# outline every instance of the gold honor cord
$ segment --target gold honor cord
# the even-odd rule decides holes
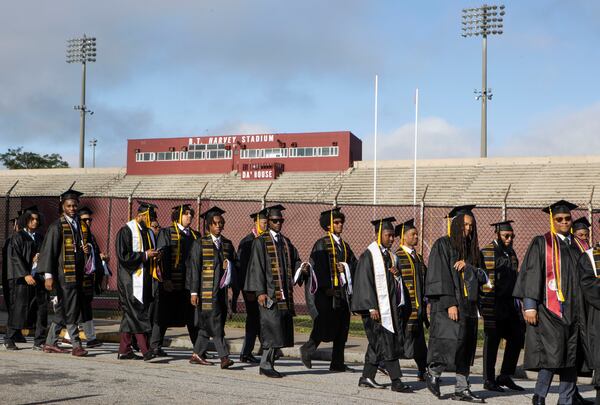
[[[261,235],[262,234],[262,230],[260,226],[260,214],[257,214],[256,218],[256,222],[255,226],[256,226],[257,235]]]
[[[180,242],[181,238],[178,227],[178,223],[181,225],[182,217],[183,206],[180,206],[179,211],[179,213],[178,222],[174,222],[173,225],[175,229],[177,237],[177,246],[175,262],[175,268],[177,268],[179,264],[181,247],[181,243]]]
[[[558,300],[561,302],[565,301],[561,286],[561,266],[557,241],[556,231],[553,220],[554,216],[553,215],[552,208],[549,208],[550,216],[551,233],[552,239],[552,244],[554,263],[554,269],[556,280]]]
[[[331,210],[330,213],[330,228],[329,235],[331,246],[331,251],[333,259],[333,283],[334,287],[338,287],[339,283],[337,271],[337,257],[334,240],[332,234],[334,232],[333,223],[333,210]]]
[[[151,258],[150,262],[151,264],[151,273],[153,278],[159,281],[163,281],[159,270],[158,267],[156,258]],[[149,233],[147,233],[147,237],[149,246],[152,246],[152,243],[151,238]]]
[[[378,233],[377,242],[380,247],[381,245],[382,227],[382,220],[380,220],[379,223]]]
[[[416,267],[412,259],[411,255],[407,252],[405,250],[405,253],[409,261],[413,275],[413,284],[415,292],[415,301],[417,310],[420,306],[419,300],[418,299],[417,284]],[[403,228],[404,230],[404,225]]]

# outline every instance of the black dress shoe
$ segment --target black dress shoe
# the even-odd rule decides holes
[[[574,397],[573,395],[573,405],[594,405],[595,403],[596,402],[592,400],[588,400],[582,397],[579,391],[578,390],[575,393]]]
[[[16,351],[20,349],[16,346],[15,342],[11,341],[9,342],[4,343],[4,346],[7,351]]]
[[[378,389],[385,389],[385,386],[379,384],[372,379],[367,377],[363,377],[361,376],[359,380],[358,386],[361,387],[373,388]]]
[[[489,391],[502,392],[506,391],[503,388],[494,381],[486,380],[483,385],[484,389],[488,390]]]
[[[25,343],[27,342],[26,339],[23,335],[18,335],[14,337],[14,341],[17,343]]]
[[[329,370],[329,371],[334,372],[354,372],[354,369],[351,368],[344,364],[342,365],[330,365]]]
[[[532,398],[532,405],[545,405],[545,398],[541,397],[540,397],[536,394],[534,394]]]
[[[259,368],[259,374],[271,378],[282,378],[283,376],[282,374],[273,369],[267,369]]]
[[[441,395],[440,390],[440,386],[439,377],[434,377],[429,371],[425,371],[425,378],[427,387],[430,392],[435,396],[439,398]]]
[[[155,348],[151,351],[154,353],[155,357],[168,357],[168,354],[160,347],[156,347],[158,348]]]
[[[156,356],[154,352],[155,351],[149,351],[144,354],[143,355],[143,360],[145,361],[149,361],[157,357]]]
[[[311,357],[307,350],[304,346],[300,346],[300,350],[299,348],[302,363],[306,368],[311,369],[312,367],[312,362]]]
[[[455,400],[468,402],[479,403],[485,403],[485,400],[473,394],[469,388],[459,392],[455,392],[451,399]]]
[[[118,360],[141,360],[143,357],[137,355],[132,351],[129,352],[124,354],[118,354]]]
[[[96,348],[102,346],[103,343],[97,339],[93,339],[95,340],[88,341],[86,344],[86,347],[89,348]]]
[[[275,348],[274,358],[275,360],[279,360],[282,356],[283,358],[283,353],[281,349],[277,348],[276,350]]]
[[[500,386],[504,386],[512,390],[519,391],[524,391],[524,388],[518,385],[512,380],[510,376],[506,375],[501,375],[496,378],[496,383]]]
[[[246,354],[248,355],[240,355],[240,362],[245,363],[256,364],[260,363],[260,360],[251,354]]]
[[[397,379],[392,381],[391,390],[396,392],[400,392],[407,393],[412,392],[412,391],[411,387],[403,382],[402,382],[400,378]]]

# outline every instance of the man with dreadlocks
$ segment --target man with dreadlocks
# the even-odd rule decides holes
[[[254,292],[258,300],[260,315],[261,333],[263,353],[259,367],[259,373],[270,378],[280,378],[284,376],[274,369],[275,355],[276,349],[284,347],[292,347],[294,343],[294,335],[293,318],[295,314],[293,296],[293,286],[295,282],[302,284],[301,273],[307,274],[309,270],[308,263],[301,263],[297,250],[288,238],[283,235],[281,231],[284,220],[282,213],[285,208],[281,205],[274,205],[267,209],[269,230],[254,239],[251,250],[250,262],[248,266],[244,290]]]
[[[577,264],[581,254],[573,242],[571,232],[572,220],[571,211],[578,206],[565,200],[561,200],[543,209],[550,217],[550,232],[533,238],[525,256],[518,276],[513,295],[523,300],[526,328],[524,362],[524,369],[538,371],[532,404],[543,404],[555,374],[560,375],[559,404],[582,403],[583,398],[576,394],[577,365],[578,351],[582,348],[580,340],[584,335],[586,321],[583,315],[583,296],[579,293],[579,277],[577,271]]]
[[[254,292],[244,290],[245,281],[251,254],[251,250],[254,239],[267,230],[268,223],[267,210],[265,209],[250,215],[254,225],[250,233],[240,241],[238,249],[238,258],[239,270],[235,280],[235,284],[233,296],[233,308],[236,308],[235,304],[240,291],[242,294],[246,310],[245,333],[244,340],[240,355],[240,361],[244,363],[252,363],[257,364],[261,361],[252,355],[252,351],[254,348],[256,340],[260,333],[260,319],[258,303]]]
[[[132,351],[132,339],[134,335],[143,356],[144,362],[155,358],[154,352],[149,349],[146,335],[150,333],[152,329],[150,307],[155,296],[156,284],[162,279],[158,263],[161,254],[156,248],[156,243],[153,232],[149,230],[151,216],[155,214],[156,205],[146,202],[138,201],[139,205],[135,218],[124,225],[116,235],[116,253],[118,260],[118,285],[119,301],[122,312],[122,319],[120,327],[120,343],[118,355],[119,360],[135,360],[141,358]]]
[[[398,259],[398,266],[409,295],[411,311],[405,330],[404,356],[415,360],[418,368],[417,381],[425,381],[425,373],[427,365],[427,348],[425,340],[425,327],[430,327],[427,312],[427,303],[425,299],[425,290],[424,285],[427,268],[421,255],[415,252],[420,238],[413,218],[395,227],[395,236],[400,238],[399,247],[396,252]]]
[[[350,317],[350,306],[352,291],[352,276],[356,263],[356,259],[348,243],[341,239],[345,218],[344,213],[338,207],[333,209],[322,212],[319,221],[322,228],[327,234],[316,242],[313,247],[310,258],[310,264],[315,276],[315,280],[306,280],[305,287],[305,296],[309,312],[313,320],[313,328],[308,341],[300,347],[301,360],[307,368],[312,368],[311,357],[321,342],[333,342],[332,356],[329,371],[342,372],[350,370],[344,363],[344,350],[349,331]]]
[[[468,379],[476,348],[477,340],[478,314],[477,303],[480,286],[490,282],[485,271],[480,268],[483,264],[478,244],[476,223],[472,210],[475,205],[466,205],[453,208],[448,215],[448,235],[440,238],[432,246],[426,278],[426,295],[431,304],[431,324],[428,357],[428,371],[426,375],[427,387],[436,397],[440,397],[439,379],[443,371],[453,365],[456,372],[456,381],[453,399],[471,402],[483,402],[483,400],[471,392]]]
[[[191,293],[191,303],[195,308],[195,316],[198,333],[195,343],[193,353],[189,361],[192,364],[213,365],[205,356],[211,336],[219,356],[221,370],[231,367],[234,363],[229,357],[229,352],[225,340],[225,333],[224,329],[227,316],[227,309],[228,289],[235,274],[236,260],[235,250],[231,241],[222,235],[225,223],[223,216],[225,211],[215,206],[200,215],[205,220],[205,235],[195,240],[193,244],[186,263],[186,287]]]
[[[523,346],[525,329],[520,303],[512,294],[518,274],[518,260],[513,245],[515,235],[512,225],[513,221],[509,220],[491,224],[495,228],[496,238],[481,250],[486,268],[493,287],[483,286],[480,299],[480,312],[484,319],[484,339],[483,360],[484,366],[483,370],[484,388],[491,391],[504,392],[503,385],[513,390],[523,391],[523,388],[514,383],[511,377],[515,372],[520,352]],[[500,375],[495,379],[495,370],[496,360],[499,344],[503,337],[506,342]]]
[[[195,212],[189,204],[183,204],[172,208],[171,221],[171,226],[162,228],[159,233],[157,241],[157,248],[161,253],[161,268],[163,281],[159,284],[157,302],[155,307],[152,333],[150,341],[150,347],[158,357],[167,355],[162,349],[163,341],[167,328],[187,326],[188,334],[193,345],[196,341],[197,329],[194,325],[194,314],[193,307],[190,302],[190,294],[186,287],[186,271],[185,264],[194,241],[200,237],[191,227]]]

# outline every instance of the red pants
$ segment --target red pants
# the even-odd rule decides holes
[[[142,354],[149,352],[147,339],[146,335],[142,333],[138,333],[134,334],[125,332],[120,332],[120,339],[119,354],[126,354],[132,351],[132,346],[131,348],[132,340],[132,336],[135,335],[137,343],[139,347]]]

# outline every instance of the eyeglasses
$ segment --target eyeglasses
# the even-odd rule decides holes
[[[570,222],[572,218],[571,216],[560,217],[556,217],[555,215],[554,219],[557,223]]]
[[[283,223],[284,221],[284,219],[282,218],[273,218],[275,219],[270,219],[268,220],[275,224]]]
[[[151,225],[150,227],[154,229],[159,229],[162,227],[159,225]]]
[[[504,239],[513,239],[513,240],[515,239],[515,235],[509,234],[505,235],[501,235],[501,237]]]

